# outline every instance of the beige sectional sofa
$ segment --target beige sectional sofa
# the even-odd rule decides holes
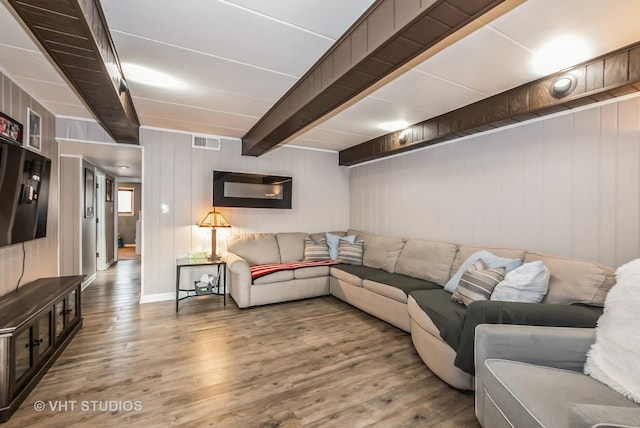
[[[467,307],[451,300],[451,294],[442,288],[470,255],[482,249],[444,242],[393,237],[374,236],[354,230],[332,233],[342,235],[354,235],[365,243],[362,265],[319,266],[276,272],[252,281],[249,266],[299,261],[303,259],[305,238],[310,237],[317,242],[324,234],[291,233],[236,235],[227,239],[227,252],[222,256],[227,261],[230,295],[241,308],[330,294],[411,334],[417,352],[431,370],[450,385],[460,389],[473,389],[473,372],[469,365],[473,366],[473,333],[478,323],[501,323],[593,327],[601,313],[605,296],[614,283],[613,269],[595,263],[531,253],[524,250],[489,248],[497,256],[521,259],[525,262],[541,259],[551,272],[549,290],[542,304],[499,302],[475,302]]]
[[[259,278],[252,282],[249,266],[302,261],[304,251],[304,239],[310,235],[304,233],[264,233],[230,236],[227,240],[227,252],[223,253],[223,258],[227,264],[229,281],[228,285],[230,294],[238,306],[242,308],[320,296],[329,295],[329,266],[316,266],[293,270],[280,271]]]

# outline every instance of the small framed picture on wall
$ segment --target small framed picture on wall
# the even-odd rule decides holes
[[[29,108],[27,108],[27,118],[26,141],[26,146],[35,150],[40,151],[41,149],[41,117],[35,112]]]
[[[92,218],[94,215],[94,191],[95,187],[94,180],[94,174],[93,170],[86,168],[84,170],[85,174],[84,199],[84,218]]]

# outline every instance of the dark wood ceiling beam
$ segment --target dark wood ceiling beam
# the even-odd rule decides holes
[[[101,6],[97,0],[8,0],[16,15],[23,23],[39,44],[42,50],[58,68],[67,81],[104,129],[116,142],[138,144],[140,123],[129,91],[122,73],[115,48],[109,32]]]
[[[248,132],[242,139],[242,154],[258,156],[286,142],[294,135],[360,95],[442,41],[501,4],[507,0],[378,0],[372,6]]]
[[[635,92],[640,90],[640,42],[635,44],[583,63],[574,67],[529,83],[444,114],[413,125],[405,130],[390,133],[341,151],[339,155],[339,165],[350,166],[439,143],[449,140],[499,127],[582,106]],[[577,81],[575,89],[564,97],[556,98],[551,94],[551,85],[559,77],[569,74],[575,76]]]

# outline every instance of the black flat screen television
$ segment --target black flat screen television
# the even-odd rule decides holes
[[[0,141],[0,247],[46,237],[51,160],[39,154],[28,150],[14,143]]]
[[[213,171],[213,207],[273,208],[292,209],[292,177],[222,171]]]

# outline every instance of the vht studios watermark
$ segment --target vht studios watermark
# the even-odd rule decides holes
[[[143,405],[142,401],[135,401],[127,400],[123,401],[111,400],[84,400],[80,401],[74,400],[52,400],[44,401],[40,400],[35,402],[33,406],[36,411],[41,412],[48,410],[52,412],[73,412],[77,411],[84,412],[107,412],[111,413],[124,412],[143,412]]]

